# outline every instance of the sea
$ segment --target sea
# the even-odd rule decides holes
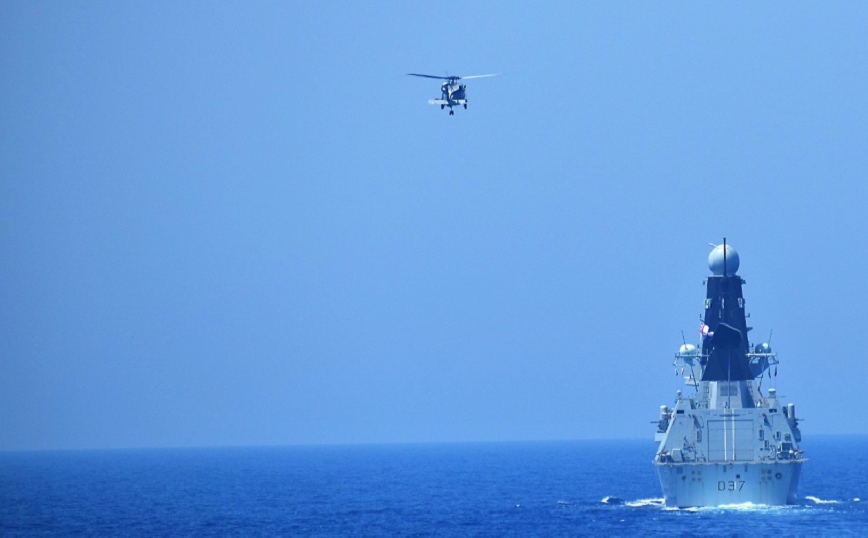
[[[665,506],[652,462],[655,446],[651,440],[312,446],[0,452],[0,535],[195,536],[701,536],[868,536],[868,436],[807,436],[801,445],[809,459],[803,467],[798,504],[777,507],[747,504],[713,508],[678,509]]]

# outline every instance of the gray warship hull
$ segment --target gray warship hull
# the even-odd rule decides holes
[[[725,244],[715,248],[708,260],[714,276],[706,278],[707,290],[704,313],[700,322],[701,348],[685,343],[676,354],[674,365],[677,376],[680,368],[687,390],[696,391],[688,396],[678,389],[673,407],[661,406],[655,439],[659,444],[654,462],[667,506],[692,507],[742,504],[783,505],[795,502],[802,465],[806,460],[798,444],[802,440],[794,404],[782,405],[773,387],[763,393],[763,381],[773,383],[779,363],[768,342],[754,346],[750,343],[742,287],[746,282],[736,274],[739,263],[738,254]]]
[[[691,507],[737,505],[748,503],[759,505],[782,505],[795,503],[802,463],[800,460],[789,462],[757,463],[732,462],[734,463],[655,464],[661,484],[666,505],[680,508]]]

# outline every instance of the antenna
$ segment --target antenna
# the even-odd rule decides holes
[[[731,396],[732,392],[731,381],[731,372],[732,354],[728,352],[728,360],[727,383],[727,407],[732,414],[731,405]],[[723,241],[723,256],[724,268],[723,275],[725,279],[727,277],[726,256],[726,239],[724,236]],[[733,456],[735,449],[733,446]],[[733,427],[734,429],[734,422]],[[734,440],[734,434],[733,437]]]
[[[773,329],[770,330],[770,335],[768,341],[769,346],[770,346],[771,338],[772,340]]]

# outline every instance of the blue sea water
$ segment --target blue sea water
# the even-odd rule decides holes
[[[24,452],[0,453],[0,534],[6,536],[39,534],[130,535],[359,535],[456,536],[711,535],[868,535],[868,436],[831,436],[808,439],[802,444],[810,459],[803,468],[799,504],[785,507],[747,506],[677,510],[665,507],[651,460],[656,446],[650,441],[576,441],[566,442],[392,445]]]

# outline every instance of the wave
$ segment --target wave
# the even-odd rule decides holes
[[[816,504],[837,504],[841,502],[837,500],[823,500],[813,496],[805,496],[804,498]],[[854,499],[854,501],[858,502],[858,499]]]
[[[757,510],[764,510],[780,508],[784,508],[782,505],[781,507],[762,504],[755,504],[751,502],[745,502],[743,503],[725,504],[712,507],[703,507],[709,509],[741,510],[746,510],[750,511]]]
[[[687,507],[683,508],[666,506],[663,498],[651,498],[628,501],[616,496],[605,496],[600,503],[616,506],[625,506],[633,508],[647,507],[658,508],[668,511],[682,511],[689,512],[723,510],[748,511],[760,511],[765,512],[783,510],[802,509],[812,506],[843,503],[848,501],[830,500],[824,500],[811,495],[803,498],[806,502],[793,505],[775,505],[757,504],[750,502],[727,504],[714,506],[694,507]],[[860,502],[860,498],[854,498],[851,502]],[[569,504],[559,500],[557,504]]]
[[[677,511],[688,512],[732,510],[739,511],[759,511],[764,512],[800,508],[796,505],[785,505],[781,506],[761,504],[756,504],[751,502],[727,504],[714,506],[690,507],[684,507],[666,506],[664,499],[652,498],[629,501],[613,496],[607,496],[600,502],[610,505],[621,505],[634,508],[648,507],[661,509],[667,511]],[[836,501],[825,501],[828,502],[838,502]],[[806,507],[803,504],[801,508]],[[815,504],[822,504],[822,502]]]
[[[642,499],[635,501],[624,502],[625,506],[634,507],[652,506],[659,507],[664,507],[664,499],[660,498],[661,499]]]

